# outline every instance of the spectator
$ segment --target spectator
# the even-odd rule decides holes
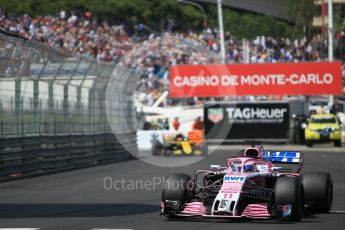
[[[161,120],[160,117],[157,121],[158,125],[158,130],[164,130],[165,128],[165,124],[162,118]]]
[[[201,121],[201,117],[197,117],[194,122],[192,126],[192,130],[203,130],[203,122]]]
[[[105,21],[99,21],[95,19],[94,15],[91,11],[79,12],[66,12],[62,10],[55,15],[32,17],[26,14],[18,17],[7,17],[5,12],[0,11],[0,29],[16,33],[21,36],[30,40],[42,42],[57,48],[63,53],[86,60],[95,60],[99,62],[118,63],[130,67],[135,67],[141,75],[137,90],[145,93],[139,96],[145,105],[151,106],[163,92],[169,90],[169,70],[171,65],[182,64],[202,64],[219,62],[220,42],[219,31],[209,28],[199,34],[188,30],[188,33],[156,32],[143,23],[139,23],[132,28],[126,28],[122,25],[112,25]],[[326,40],[318,34],[314,34],[310,42],[303,38],[292,40],[285,38],[277,38],[266,36],[258,36],[254,39],[249,41],[249,58],[252,63],[263,63],[313,61],[321,61],[327,58]],[[226,32],[226,46],[227,62],[232,63],[243,62],[243,49],[241,39],[238,39],[229,32]],[[191,99],[187,101],[167,98],[160,104],[164,106],[187,104],[203,103],[203,100]],[[344,30],[335,37],[335,45],[340,57],[344,53],[345,39]],[[170,22],[169,28],[176,27],[175,22]],[[250,97],[251,101],[258,98]]]
[[[180,123],[178,117],[174,117],[176,118],[174,119],[172,125],[174,129],[174,130],[178,131],[179,127],[180,127]]]
[[[332,106],[331,105],[330,113],[335,114],[333,115],[337,115],[339,112],[343,112],[343,106],[340,104],[338,99],[335,99],[335,100]]]
[[[143,126],[143,130],[151,130],[152,129],[151,124],[150,122],[149,122],[145,119]]]
[[[164,124],[164,126],[165,130],[169,130],[170,129],[169,120],[170,119],[166,118]]]

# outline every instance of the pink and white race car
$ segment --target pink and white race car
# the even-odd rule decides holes
[[[250,218],[267,219],[274,218],[292,221],[300,221],[306,207],[309,211],[326,213],[330,211],[333,198],[333,185],[331,175],[325,172],[312,172],[301,174],[304,159],[302,152],[280,151],[265,151],[261,145],[253,146],[240,151],[239,156],[227,158],[227,166],[211,165],[211,170],[199,170],[195,172],[193,178],[185,174],[174,174],[167,177],[164,184],[161,202],[161,214],[169,218],[184,217],[197,217],[195,216],[218,218]],[[278,164],[296,166],[296,170],[278,166]]]

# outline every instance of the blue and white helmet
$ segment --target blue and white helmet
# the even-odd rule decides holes
[[[243,167],[243,172],[255,172],[256,170],[256,165],[254,164],[245,164]]]

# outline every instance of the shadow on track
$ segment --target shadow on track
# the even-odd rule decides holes
[[[5,218],[28,218],[61,217],[103,217],[120,216],[140,214],[155,212],[159,213],[159,205],[137,204],[0,204],[0,219]]]
[[[325,221],[315,220],[302,219],[301,222],[293,222],[287,221],[273,220],[275,219],[269,220],[256,220],[252,219],[234,220],[221,220],[217,218],[215,219],[207,218],[209,219],[195,218],[192,218],[188,219],[170,219],[166,221],[173,221],[194,222],[206,222],[225,223],[238,223],[257,224],[263,224],[282,225],[293,225],[299,223],[318,223],[323,222]]]

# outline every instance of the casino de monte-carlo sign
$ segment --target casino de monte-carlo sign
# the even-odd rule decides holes
[[[342,68],[340,62],[306,62],[304,63],[281,63],[259,64],[230,64],[218,65],[214,64],[206,65],[179,65],[170,67],[170,96],[178,98],[195,97],[211,97],[234,96],[257,95],[338,95],[342,94]]]

